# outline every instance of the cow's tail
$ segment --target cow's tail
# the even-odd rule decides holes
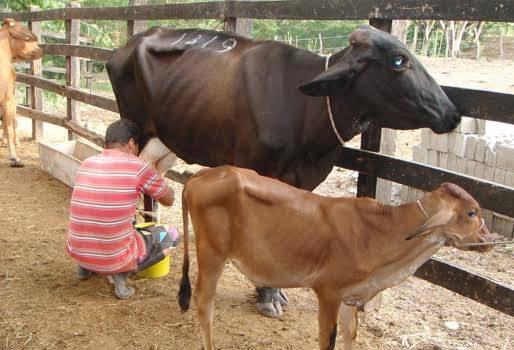
[[[186,196],[187,182],[184,186],[182,193],[182,208],[183,220],[184,242],[184,253],[182,269],[182,276],[178,296],[178,301],[182,312],[186,312],[190,308],[191,290],[191,286],[189,276],[189,268],[190,264],[189,259],[189,216],[187,203],[185,194]]]

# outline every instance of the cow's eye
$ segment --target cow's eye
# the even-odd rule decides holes
[[[394,69],[400,69],[404,67],[407,61],[406,60],[403,56],[396,56],[394,57],[393,58],[391,64]]]
[[[471,211],[469,212],[468,213],[468,217],[471,219],[475,218],[478,214],[476,211]]]

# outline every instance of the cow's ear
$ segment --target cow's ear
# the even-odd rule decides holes
[[[300,91],[306,95],[315,96],[329,96],[338,93],[344,93],[352,84],[358,73],[357,67],[351,67],[351,65],[345,62],[340,62],[317,76],[311,81],[299,87]]]

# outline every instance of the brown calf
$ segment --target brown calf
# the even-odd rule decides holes
[[[211,329],[213,320],[213,303],[217,282],[225,263],[229,260],[257,286],[268,286],[282,288],[309,287],[316,292],[319,303],[319,349],[333,349],[335,345],[337,318],[340,309],[346,349],[351,349],[355,328],[355,308],[363,305],[381,291],[401,283],[410,276],[445,243],[461,249],[471,249],[466,244],[488,241],[489,232],[483,224],[478,203],[460,187],[446,183],[424,197],[420,202],[396,206],[385,206],[370,198],[329,198],[292,187],[277,180],[261,176],[251,170],[224,166],[200,172],[189,180],[183,190],[184,250],[183,274],[179,294],[179,303],[183,312],[189,308],[191,289],[188,275],[189,265],[188,238],[188,210],[195,230],[198,267],[195,296],[205,350],[213,349]],[[482,247],[472,249],[484,251],[490,249]]]
[[[16,113],[15,86],[15,81],[16,77],[12,62],[24,60],[34,60],[42,57],[42,51],[37,44],[38,38],[30,31],[12,19],[6,17],[0,30],[0,107],[3,118],[3,145],[7,144],[9,149],[9,156],[12,167],[22,167],[23,164],[16,154],[15,142],[19,148],[19,142],[16,133],[16,123],[15,119]]]

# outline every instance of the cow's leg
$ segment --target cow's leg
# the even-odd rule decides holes
[[[22,167],[24,166],[21,160],[17,157],[15,145],[15,134],[14,127],[15,123],[16,103],[14,99],[10,99],[5,102],[2,109],[5,126],[3,131],[6,133],[9,151],[9,155],[10,163],[11,167]]]
[[[6,125],[5,120],[3,116],[3,112],[4,108],[2,104],[0,107],[0,113],[2,124],[2,128],[3,132],[2,137],[2,147],[7,147],[8,144],[7,137]]]
[[[16,147],[20,148],[20,143],[17,133],[17,120],[18,119],[14,118],[14,135],[15,143]]]
[[[333,350],[335,347],[337,332],[337,322],[339,310],[341,303],[341,296],[333,291],[318,291],[317,289],[316,293],[318,297],[319,307],[319,348],[322,350]]]
[[[353,306],[347,306],[349,305],[342,304],[340,308],[340,312],[339,314],[341,326],[343,333],[344,342],[345,346],[345,350],[352,350],[353,346],[353,341],[356,337],[358,320],[357,315],[357,308]]]
[[[257,300],[256,307],[260,314],[267,317],[276,318],[281,316],[283,312],[281,307],[287,305],[288,299],[286,295],[281,289],[277,288],[261,287],[263,288],[256,288],[257,296]]]
[[[198,274],[194,296],[195,302],[197,306],[197,313],[202,333],[203,350],[214,350],[214,345],[212,335],[212,329],[214,310],[214,300],[217,282],[221,274],[225,261],[214,251],[210,249],[208,253],[203,249],[197,250],[198,268]]]

